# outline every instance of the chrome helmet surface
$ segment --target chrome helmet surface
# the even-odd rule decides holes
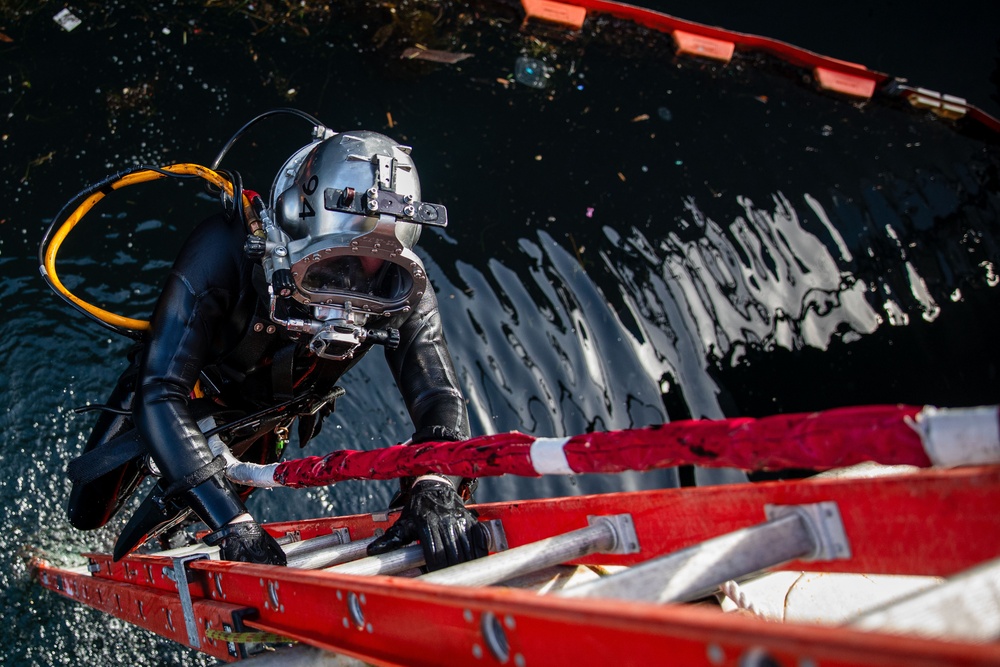
[[[420,182],[408,148],[379,133],[361,131],[341,134],[309,146],[295,153],[279,172],[271,193],[275,220],[289,238],[287,245],[288,257],[296,287],[295,298],[311,305],[341,305],[349,301],[355,310],[386,315],[412,307],[427,287],[423,267],[413,250],[422,228],[403,213],[407,205],[420,200]]]
[[[352,325],[363,325],[369,316],[386,315],[410,311],[428,289],[424,266],[413,250],[424,224],[446,226],[448,214],[443,206],[422,202],[419,178],[408,148],[382,134],[366,131],[337,133],[301,148],[287,160],[276,177],[271,194],[271,208],[275,229],[269,236],[269,250],[264,263],[269,276],[282,269],[289,271],[295,288],[287,290],[294,299],[312,308],[313,323],[296,324],[289,328],[317,333],[329,320],[328,332],[317,339],[315,350],[324,346],[320,339],[331,340],[334,324],[341,331]]]

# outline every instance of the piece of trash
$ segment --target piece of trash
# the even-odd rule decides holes
[[[386,115],[389,129],[394,128],[394,121],[391,112],[386,111]]]
[[[499,77],[495,80],[506,88],[507,86],[508,88],[511,83],[511,81],[505,78],[499,78]]]
[[[765,104],[767,103],[769,99],[767,95],[758,95],[760,96],[755,96],[754,100],[755,99],[760,102]]]
[[[53,20],[63,28],[67,32],[71,31],[80,25],[83,22],[71,12],[68,8],[64,8],[53,17]]]
[[[0,33],[0,42],[11,43],[15,40],[12,38],[7,35],[3,33]]]
[[[585,214],[587,218],[593,218],[594,213],[596,208],[592,207],[587,207],[586,212]]]
[[[620,171],[616,173],[618,177],[622,182],[626,182],[626,178],[624,174]]]
[[[452,52],[437,50],[425,49],[409,47],[401,53],[401,59],[415,59],[448,64],[454,64],[473,56],[473,54]]]
[[[515,78],[518,82],[533,88],[542,89],[548,86],[552,69],[542,61],[537,59],[522,56],[517,59],[515,65]]]
[[[641,114],[633,118],[631,122],[637,122],[648,121],[650,117],[649,114]]]
[[[166,36],[170,36],[171,32],[170,28],[166,26],[162,28],[161,33]]]
[[[534,159],[537,161],[541,161],[543,158],[543,156],[539,154],[537,155],[536,155]]]
[[[657,114],[660,119],[668,122],[672,120],[672,112],[668,108],[664,107],[658,107]]]

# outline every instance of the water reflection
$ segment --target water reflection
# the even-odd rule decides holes
[[[428,257],[428,273],[433,276],[450,345],[469,403],[473,432],[487,434],[516,430],[541,436],[559,436],[592,431],[637,427],[665,421],[667,417],[660,397],[659,380],[648,373],[636,351],[635,340],[575,257],[545,232],[539,232],[537,240],[521,239],[518,247],[525,261],[515,268],[489,260],[486,273],[462,261],[457,266],[462,288],[451,285]],[[481,483],[482,500],[580,493],[576,479],[549,478],[542,480],[490,479]],[[585,481],[587,492],[616,488],[648,488],[676,484],[676,474],[667,471],[619,478],[589,475]]]
[[[0,663],[57,664],[74,655],[95,664],[208,664],[186,650],[42,592],[28,580],[19,550],[40,547],[61,563],[113,541],[116,525],[92,535],[70,530],[62,514],[69,487],[62,475],[66,462],[80,451],[94,415],[73,415],[72,406],[102,400],[121,368],[128,341],[109,337],[43,290],[33,259],[42,228],[61,203],[80,187],[132,162],[209,161],[236,126],[261,110],[292,102],[342,129],[364,125],[414,144],[425,192],[448,205],[454,223],[446,234],[428,231],[421,243],[477,434],[519,430],[545,437],[630,427],[686,417],[717,417],[869,401],[982,402],[998,398],[997,361],[1000,159],[995,146],[972,141],[929,119],[816,95],[797,79],[772,75],[747,57],[728,67],[666,61],[667,38],[602,20],[577,42],[542,44],[555,69],[544,92],[514,83],[513,65],[535,42],[511,12],[491,16],[473,9],[422,27],[441,34],[427,45],[476,53],[456,66],[399,60],[397,47],[409,46],[404,26],[375,6],[359,19],[344,7],[317,38],[271,34],[248,41],[242,25],[202,4],[191,16],[159,4],[138,16],[117,5],[93,11],[71,36],[50,31],[46,16],[12,31],[20,75],[8,78],[6,91],[17,100],[4,136],[9,210],[0,215],[0,344],[3,441],[0,445],[0,551],[10,555],[0,572],[10,622],[0,629]],[[160,184],[117,195],[72,237],[60,262],[67,285],[127,316],[146,318],[184,232],[216,204],[184,187]],[[304,455],[344,448],[375,448],[410,437],[409,419],[377,352],[344,378],[347,394]],[[382,510],[394,485],[357,482],[320,490],[257,493],[253,510],[270,520]],[[480,501],[674,484],[673,472],[614,479],[487,480]],[[248,184],[265,184],[301,135],[283,126],[234,157]],[[67,80],[64,59],[86,52],[86,72]]]

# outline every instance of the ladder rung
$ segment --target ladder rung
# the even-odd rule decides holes
[[[739,579],[785,562],[813,554],[818,549],[814,533],[802,515],[794,513],[754,526],[732,532],[647,562],[610,576],[567,589],[557,594],[566,597],[603,597],[662,603],[691,601],[709,595],[725,581]]]
[[[1000,558],[951,576],[942,583],[862,614],[848,624],[858,629],[919,634],[925,636],[987,642],[1000,639]]]
[[[295,553],[288,556],[288,566],[293,568],[310,569],[321,569],[326,568],[365,557],[368,544],[376,538],[371,538],[327,547],[315,551],[311,550],[304,553]]]
[[[385,554],[364,557],[332,567],[326,568],[330,572],[363,576],[386,575],[397,574],[424,565],[425,561],[422,549],[419,545],[411,545]],[[367,553],[365,549],[362,555]]]
[[[298,556],[326,549],[332,546],[337,546],[346,544],[350,542],[349,531],[345,528],[341,528],[327,534],[304,540],[289,543],[281,546],[287,557]]]
[[[588,527],[528,544],[421,576],[420,580],[430,583],[461,586],[484,586],[524,575],[591,554],[613,550],[620,540],[613,522],[598,520]]]

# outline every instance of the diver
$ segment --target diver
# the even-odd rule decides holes
[[[146,454],[74,481],[68,508],[71,524],[84,531],[106,525],[149,473],[160,478],[119,536],[114,553],[117,559],[192,513],[211,530],[203,542],[219,546],[222,559],[259,563],[286,564],[280,545],[249,514],[243,502],[251,489],[233,484],[225,475],[226,460],[267,464],[279,459],[295,420],[301,446],[315,436],[340,392],[335,383],[373,347],[380,344],[414,426],[411,443],[469,438],[469,418],[442,329],[436,297],[414,248],[423,225],[444,225],[448,216],[445,207],[421,201],[419,177],[408,148],[383,135],[367,131],[333,132],[318,124],[313,141],[295,152],[277,172],[268,208],[257,193],[245,191],[253,206],[246,226],[230,211],[205,219],[185,241],[156,304],[150,324],[130,355],[131,363],[106,403],[84,450],[87,455],[131,433]],[[368,548],[370,554],[382,553],[419,539],[430,570],[486,555],[485,533],[465,505],[475,480],[428,475],[403,481],[392,506],[403,509],[397,522]]]

